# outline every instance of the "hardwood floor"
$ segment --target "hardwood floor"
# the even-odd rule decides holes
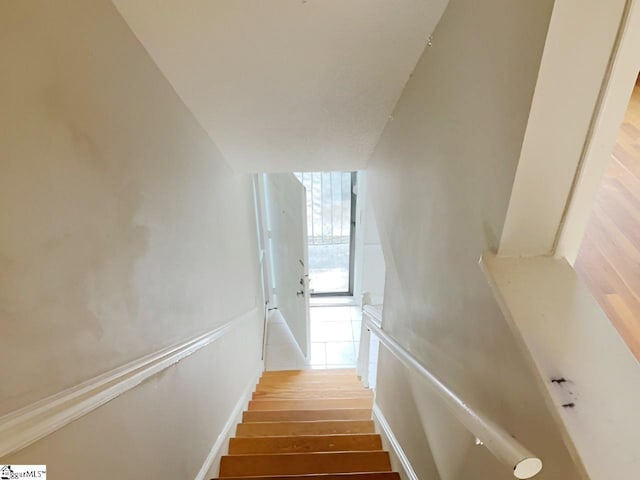
[[[629,106],[619,132],[610,165],[605,173],[575,266],[576,271],[582,277],[636,357],[640,362],[640,84],[636,84]]]

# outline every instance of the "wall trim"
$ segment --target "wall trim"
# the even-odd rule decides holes
[[[198,474],[196,475],[195,480],[204,480],[208,478],[208,473],[215,464],[226,452],[224,448],[228,445],[228,440],[231,435],[234,426],[239,423],[242,413],[250,400],[258,382],[264,370],[264,363],[260,362],[259,366],[255,374],[248,383],[241,394],[228,419],[220,433],[217,437]]]
[[[145,356],[58,393],[9,413],[0,418],[0,458],[18,451],[67,425],[71,422],[85,415],[140,384],[152,376],[175,364],[225,335],[243,321],[254,316],[258,308],[254,308],[218,326],[203,334]]]
[[[420,480],[412,466],[400,443],[394,434],[387,420],[378,404],[374,403],[372,411],[374,421],[379,424],[382,430],[381,434],[391,448],[391,454],[395,456],[399,462],[404,474],[403,477],[409,480]]]

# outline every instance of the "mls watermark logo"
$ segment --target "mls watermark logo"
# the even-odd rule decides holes
[[[46,465],[0,465],[0,480],[25,479],[36,478],[46,480]]]

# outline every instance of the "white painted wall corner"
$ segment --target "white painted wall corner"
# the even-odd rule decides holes
[[[394,434],[386,418],[377,403],[374,403],[373,410],[373,419],[376,426],[376,430],[380,433],[382,438],[383,448],[389,452],[393,469],[399,472],[402,480],[420,480],[412,466],[400,443]]]
[[[56,431],[142,383],[149,378],[192,354],[222,337],[241,322],[253,317],[255,309],[218,326],[208,332],[173,346],[151,354],[47,398],[10,413],[0,418],[0,457],[14,453]]]
[[[228,453],[228,442],[233,430],[234,426],[241,422],[242,414],[251,399],[253,391],[264,370],[264,363],[261,361],[254,376],[248,383],[243,391],[222,430],[216,439],[200,470],[194,480],[204,480],[218,476],[219,465],[222,456]]]
[[[0,457],[4,457],[23,449],[105,404],[139,385],[151,377],[186,358],[206,346],[223,337],[232,330],[255,315],[255,308],[222,324],[205,333],[138,359],[104,374],[99,375],[80,384],[0,417]]]

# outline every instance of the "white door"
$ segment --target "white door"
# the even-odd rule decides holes
[[[286,321],[305,358],[309,357],[310,345],[307,228],[306,199],[305,188],[293,174],[264,174],[265,199],[269,237],[269,247],[271,258],[273,293],[275,304]]]

